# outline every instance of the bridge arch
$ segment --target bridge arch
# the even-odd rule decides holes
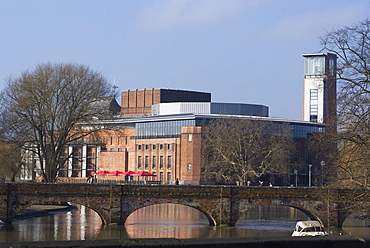
[[[252,209],[261,206],[271,206],[273,205],[278,206],[282,206],[291,207],[299,210],[305,214],[309,218],[312,220],[317,220],[324,224],[322,220],[319,216],[321,216],[314,209],[319,207],[311,202],[285,200],[285,201],[273,199],[244,199],[234,203],[233,206],[234,210],[234,214],[230,221],[230,226],[235,226],[238,220],[245,214]],[[321,206],[319,202],[320,208]]]
[[[308,216],[309,219],[310,217],[310,220],[316,220],[320,222],[322,223],[320,224],[323,224],[322,220],[317,216],[309,211],[300,207],[295,206],[291,205],[286,205],[287,207],[291,207],[299,210]]]
[[[74,204],[82,205],[94,211],[100,218],[103,224],[107,224],[109,219],[108,220],[108,216],[104,216],[102,213],[101,209],[97,208],[96,208],[95,204],[89,204],[89,202],[81,200],[74,198],[64,198],[64,197],[60,199],[56,198],[53,198],[53,201],[47,201],[40,199],[36,198],[32,200],[28,200],[24,201],[20,200],[15,205],[14,203],[13,208],[9,215],[5,218],[4,222],[9,223],[16,217],[19,212],[32,206],[37,205],[43,205],[47,206],[47,204],[61,204],[66,203],[68,204],[70,202]]]
[[[304,213],[296,208],[284,205],[268,205],[266,206],[258,206],[252,208],[239,218],[235,226],[240,227],[249,228],[259,230],[268,230],[264,228],[275,228],[286,231],[292,231],[294,226],[297,221],[303,220],[307,220],[308,216]]]
[[[207,219],[209,223],[209,225],[214,226],[217,224],[215,218],[210,215],[207,211],[202,208],[202,206],[196,205],[193,204],[195,203],[184,202],[179,199],[147,199],[144,201],[136,201],[124,200],[124,202],[122,210],[122,224],[124,224],[129,216],[136,211],[142,208],[162,204],[176,204],[185,206],[190,207],[199,211],[204,214],[204,215]]]

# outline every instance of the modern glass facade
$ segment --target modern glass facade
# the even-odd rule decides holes
[[[181,133],[181,128],[187,126],[197,126],[206,125],[208,119],[194,118],[196,119],[180,120],[175,120],[159,121],[136,123],[136,139],[144,139],[167,138],[176,138],[180,137]],[[285,122],[278,121],[274,123],[278,126],[282,124],[291,126],[292,131],[295,139],[306,139],[309,133],[320,132],[324,132],[324,125],[312,125],[303,123]],[[267,120],[270,121],[275,122],[272,120]]]
[[[196,124],[195,118],[190,120],[184,120],[162,121],[151,122],[137,123],[136,126],[136,139],[144,139],[165,138],[175,138],[180,137],[181,133],[181,128],[184,126],[195,126]]]
[[[318,132],[324,132],[325,128],[322,126],[316,126],[297,124],[292,124],[292,123],[290,124],[292,127],[294,139],[298,140],[307,139],[308,134]]]

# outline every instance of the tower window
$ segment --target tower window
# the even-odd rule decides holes
[[[305,57],[304,64],[304,75],[307,76],[321,76],[325,74],[325,57],[323,56],[308,56],[310,57]]]
[[[335,75],[335,58],[333,57],[329,57],[328,65],[329,75],[330,76],[334,77]]]
[[[315,122],[319,121],[318,120],[318,89],[311,89],[310,92],[310,121]]]

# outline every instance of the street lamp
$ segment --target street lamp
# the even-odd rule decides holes
[[[322,186],[324,186],[324,170],[323,169],[325,165],[325,161],[323,159],[320,163],[321,167],[321,175],[322,179],[321,177],[322,181]]]
[[[312,164],[307,165],[309,166],[309,174],[308,172],[309,178],[308,187],[311,187],[311,172]]]
[[[298,171],[296,168],[294,172],[295,172],[295,185],[297,188],[298,180]]]

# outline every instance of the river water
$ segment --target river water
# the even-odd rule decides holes
[[[143,208],[131,214],[124,225],[102,225],[102,221],[97,213],[90,209],[80,205],[76,205],[76,209],[71,211],[65,212],[61,211],[51,215],[23,219],[13,220],[12,225],[4,225],[0,226],[0,242],[24,242],[33,241],[76,240],[111,239],[142,238],[179,238],[183,239],[194,238],[216,238],[239,237],[290,237],[295,224],[299,220],[306,220],[308,217],[298,210],[284,206],[278,206],[258,207],[248,212],[238,220],[237,224],[233,227],[223,226],[210,226],[204,214],[199,211],[189,207],[173,204],[162,204]],[[348,228],[338,229],[338,228],[327,230],[331,235],[370,235],[370,228]],[[361,222],[356,224],[364,226],[365,224]]]

